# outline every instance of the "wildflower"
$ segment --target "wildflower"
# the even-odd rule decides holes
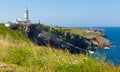
[[[71,63],[73,64],[77,64],[78,62],[78,60],[75,60]]]
[[[85,58],[86,61],[88,58]]]
[[[83,64],[85,62],[82,60],[79,61]]]
[[[82,61],[81,63],[83,64],[85,62]]]

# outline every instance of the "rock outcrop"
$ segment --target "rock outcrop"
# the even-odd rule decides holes
[[[103,35],[95,36],[90,36],[86,38],[91,40],[93,44],[97,46],[97,49],[99,47],[100,48],[107,47],[111,47],[112,45],[112,44],[107,38],[106,40],[106,35],[104,33]]]
[[[49,45],[55,48],[64,49],[64,50],[68,50],[72,53],[82,53],[80,52],[85,53],[87,50],[92,49],[97,49],[95,48],[110,46],[111,44],[106,38],[101,36],[88,38],[83,37],[79,35],[68,33],[70,32],[64,32],[56,30],[53,29],[52,31],[49,27],[45,27],[41,25],[37,25],[33,24],[32,25],[28,25],[26,28],[23,26],[21,26],[24,31],[24,32],[29,39],[35,43],[39,45],[45,45],[45,46]],[[12,29],[18,28],[20,27],[12,27]]]

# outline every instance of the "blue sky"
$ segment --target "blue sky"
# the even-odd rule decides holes
[[[120,0],[0,0],[0,22],[5,22],[10,21],[16,18],[24,19],[23,18],[23,11],[25,7],[28,7],[29,9],[29,19],[33,22],[38,22],[38,19],[40,19],[42,23],[49,25],[51,24],[61,26],[68,26],[81,27],[88,26],[86,27],[103,26],[120,26]]]

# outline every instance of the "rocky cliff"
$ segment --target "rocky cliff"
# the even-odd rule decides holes
[[[105,47],[107,46],[107,47],[111,46],[111,42],[110,44],[109,40],[106,39],[105,36],[101,35],[96,35],[88,37],[81,36],[77,34],[71,34],[73,33],[63,31],[57,30],[53,28],[52,29],[48,26],[44,26],[39,24],[40,25],[36,24],[31,24],[33,25],[29,25],[25,26],[27,25],[16,26],[16,25],[11,27],[12,29],[16,29],[21,28],[19,29],[23,30],[24,33],[30,40],[39,45],[43,45],[45,46],[49,45],[55,48],[61,49],[68,50],[72,53],[82,53],[80,52],[85,53],[87,50],[92,49],[96,49],[101,47]]]

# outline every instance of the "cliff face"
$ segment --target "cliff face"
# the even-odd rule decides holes
[[[89,38],[81,36],[77,34],[71,34],[70,32],[66,32],[53,29],[54,30],[50,30],[50,28],[49,27],[45,27],[41,25],[30,25],[25,28],[24,26],[20,29],[24,30],[24,32],[29,39],[35,43],[39,45],[45,45],[45,46],[49,45],[55,48],[64,49],[64,50],[68,50],[72,53],[78,53],[82,52],[84,53],[89,49],[95,49],[100,47],[111,46],[111,44],[107,39],[102,36],[92,37]]]
[[[111,44],[110,41],[103,37],[99,36],[95,37],[93,37],[92,43],[102,48],[103,47],[109,47],[113,45]]]

